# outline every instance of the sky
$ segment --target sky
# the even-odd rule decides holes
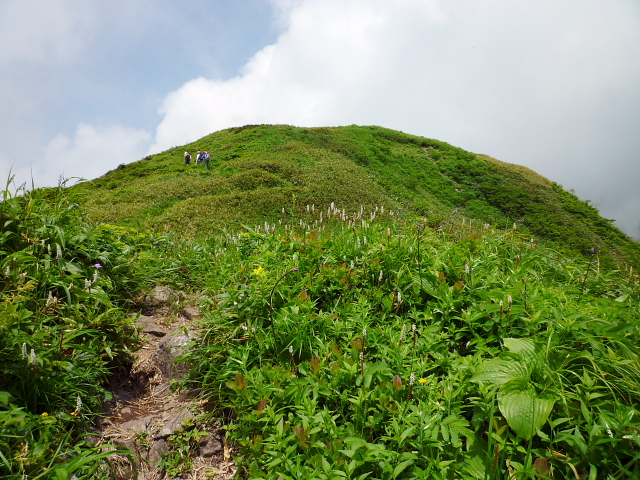
[[[510,163],[527,166],[593,204],[624,231],[640,241],[640,4],[634,0],[313,0],[0,0],[0,175],[38,187],[57,185],[60,179],[95,178],[118,166],[230,127],[261,123],[303,126],[377,125],[439,140]]]

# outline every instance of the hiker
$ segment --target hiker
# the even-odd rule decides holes
[[[201,157],[202,153],[203,152],[199,151],[198,150],[196,160],[196,164],[200,164],[201,162]]]
[[[191,156],[189,152],[185,152],[184,156],[186,165],[190,165],[191,160]]]
[[[210,161],[210,156],[208,152],[204,152],[204,159],[205,167],[208,171],[209,167]]]

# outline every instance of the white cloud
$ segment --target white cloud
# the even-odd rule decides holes
[[[0,4],[0,65],[5,65],[15,61],[45,64],[55,64],[66,63],[87,47],[87,38],[95,26],[96,16],[91,3],[77,0],[6,0]]]
[[[262,49],[245,67],[239,77],[224,81],[201,78],[189,82],[166,98],[160,111],[164,118],[157,131],[154,150],[186,142],[217,129],[249,123],[288,123],[311,126],[320,124],[373,123],[482,147],[487,136],[499,135],[507,144],[513,130],[526,137],[533,127],[552,135],[575,118],[595,113],[593,98],[615,87],[631,88],[628,71],[637,79],[640,69],[628,63],[630,51],[618,48],[621,44],[640,54],[640,36],[635,30],[638,23],[628,18],[629,10],[622,1],[604,4],[594,0],[583,2],[550,0],[515,2],[506,0],[441,2],[420,0],[404,0],[391,3],[384,0],[317,0],[297,1],[276,1],[287,17],[287,28],[275,44]],[[610,27],[600,24],[604,17],[612,23]]]
[[[640,62],[640,4],[627,0],[449,0],[272,0],[279,37],[275,43],[261,48],[233,79],[196,77],[165,96],[158,113],[163,117],[152,137],[141,129],[113,126],[142,119],[140,104],[133,105],[131,98],[154,97],[189,76],[143,75],[156,58],[195,58],[185,39],[197,33],[185,19],[184,12],[167,0],[3,0],[0,9],[0,167],[31,175],[48,184],[55,183],[63,168],[67,175],[93,177],[123,163],[193,140],[219,129],[253,123],[284,123],[303,126],[375,124],[441,140],[509,162],[523,164],[597,202],[603,199],[607,215],[618,219],[620,225],[638,225],[634,192],[639,181],[637,126],[640,119]],[[200,0],[194,11],[211,13],[210,20],[222,21],[218,14],[229,9],[223,1]],[[233,41],[221,48],[219,36],[210,51],[235,55]],[[158,31],[180,32],[176,39],[159,46]],[[137,125],[149,125],[155,118],[151,112]],[[99,161],[97,165],[85,161],[90,150]],[[175,44],[185,45],[182,55],[169,48]],[[214,65],[197,73],[222,71]],[[183,62],[170,73],[190,67]],[[200,42],[195,50],[208,48],[207,42]]]
[[[116,125],[100,128],[85,124],[79,124],[73,138],[62,135],[57,136],[49,142],[44,153],[44,162],[33,165],[33,175],[37,185],[50,185],[61,175],[64,179],[71,176],[91,179],[100,176],[122,163],[128,163],[143,157],[150,141],[151,135],[143,130],[132,129]]]
[[[420,18],[426,24],[441,23],[444,14],[435,1],[407,0],[395,2],[392,8],[384,0],[376,0],[344,2],[336,0],[312,0],[287,6],[288,27],[275,44],[265,47],[248,62],[240,76],[225,81],[200,78],[187,83],[166,98],[160,110],[164,117],[156,132],[156,140],[150,151],[156,151],[193,140],[198,137],[219,129],[250,123],[287,123],[310,126],[326,123],[335,124],[358,116],[358,112],[349,112],[350,97],[363,97],[363,91],[371,93],[368,86],[378,83],[377,79],[389,65],[397,51],[391,50],[388,41],[403,44],[388,36],[387,31],[396,35],[408,21],[417,27]],[[375,95],[364,99],[365,112],[368,104],[375,105],[379,101]]]
[[[458,0],[452,1],[430,0],[274,0],[283,31],[276,43],[260,50],[237,77],[225,81],[197,78],[167,96],[160,111],[163,116],[151,152],[188,142],[219,129],[251,123],[284,123],[307,126],[357,124],[376,124],[434,138],[513,163],[526,165],[578,192],[598,191],[599,195],[620,198],[620,226],[636,222],[630,213],[631,196],[620,191],[619,171],[640,181],[632,130],[638,126],[637,86],[640,82],[640,42],[640,6],[624,0],[525,0],[517,3],[509,0]],[[609,167],[608,145],[616,144],[616,170]],[[617,112],[616,129],[611,128],[612,112]]]

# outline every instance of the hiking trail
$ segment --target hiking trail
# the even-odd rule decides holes
[[[164,286],[157,286],[140,300],[141,316],[137,322],[144,345],[133,355],[133,363],[128,371],[114,375],[107,388],[113,393],[113,399],[105,403],[105,415],[95,422],[95,443],[110,444],[126,448],[135,453],[132,461],[124,455],[110,456],[118,480],[199,480],[203,479],[226,480],[233,478],[236,472],[235,462],[231,459],[231,450],[218,426],[204,426],[195,419],[206,402],[198,401],[198,391],[173,392],[170,382],[184,378],[189,366],[176,364],[175,359],[182,355],[197,333],[194,322],[201,316],[194,299]],[[166,465],[167,455],[175,457],[175,462],[161,470],[158,466],[164,455]],[[191,444],[191,451],[197,441],[195,456],[188,460],[186,445]],[[176,435],[184,437],[182,443],[176,441]],[[196,434],[185,440],[190,431]],[[190,468],[182,469],[178,466],[188,466],[190,462]]]

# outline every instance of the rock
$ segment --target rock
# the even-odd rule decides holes
[[[158,325],[153,321],[153,317],[142,315],[138,321],[138,325],[142,333],[149,334],[158,337],[164,337],[167,333],[166,329]]]
[[[193,321],[194,319],[198,319],[201,315],[199,311],[196,307],[190,306],[188,306],[181,310],[180,314],[188,320]]]
[[[195,417],[190,411],[186,409],[182,409],[175,415],[173,419],[166,423],[164,427],[154,438],[164,438],[175,434],[179,430],[184,429],[183,423],[191,420]]]
[[[153,307],[157,307],[171,303],[180,299],[180,295],[169,287],[165,286],[155,286],[154,289],[145,295],[142,300],[144,304]]]
[[[198,443],[199,450],[199,454],[203,457],[208,458],[214,456],[214,455],[223,451],[223,445],[216,437],[211,434],[208,434],[201,437]]]
[[[149,451],[148,460],[151,466],[156,467],[161,459],[163,454],[167,453],[171,448],[170,444],[165,438],[160,438],[154,442]]]
[[[176,365],[175,360],[187,351],[187,347],[195,338],[191,333],[182,331],[177,331],[169,334],[162,339],[158,345],[157,359],[163,375],[171,380],[183,378],[188,370],[188,365]]]
[[[135,432],[146,431],[148,427],[155,417],[155,415],[147,415],[142,417],[133,419],[125,422],[119,425],[119,428],[123,430]]]

